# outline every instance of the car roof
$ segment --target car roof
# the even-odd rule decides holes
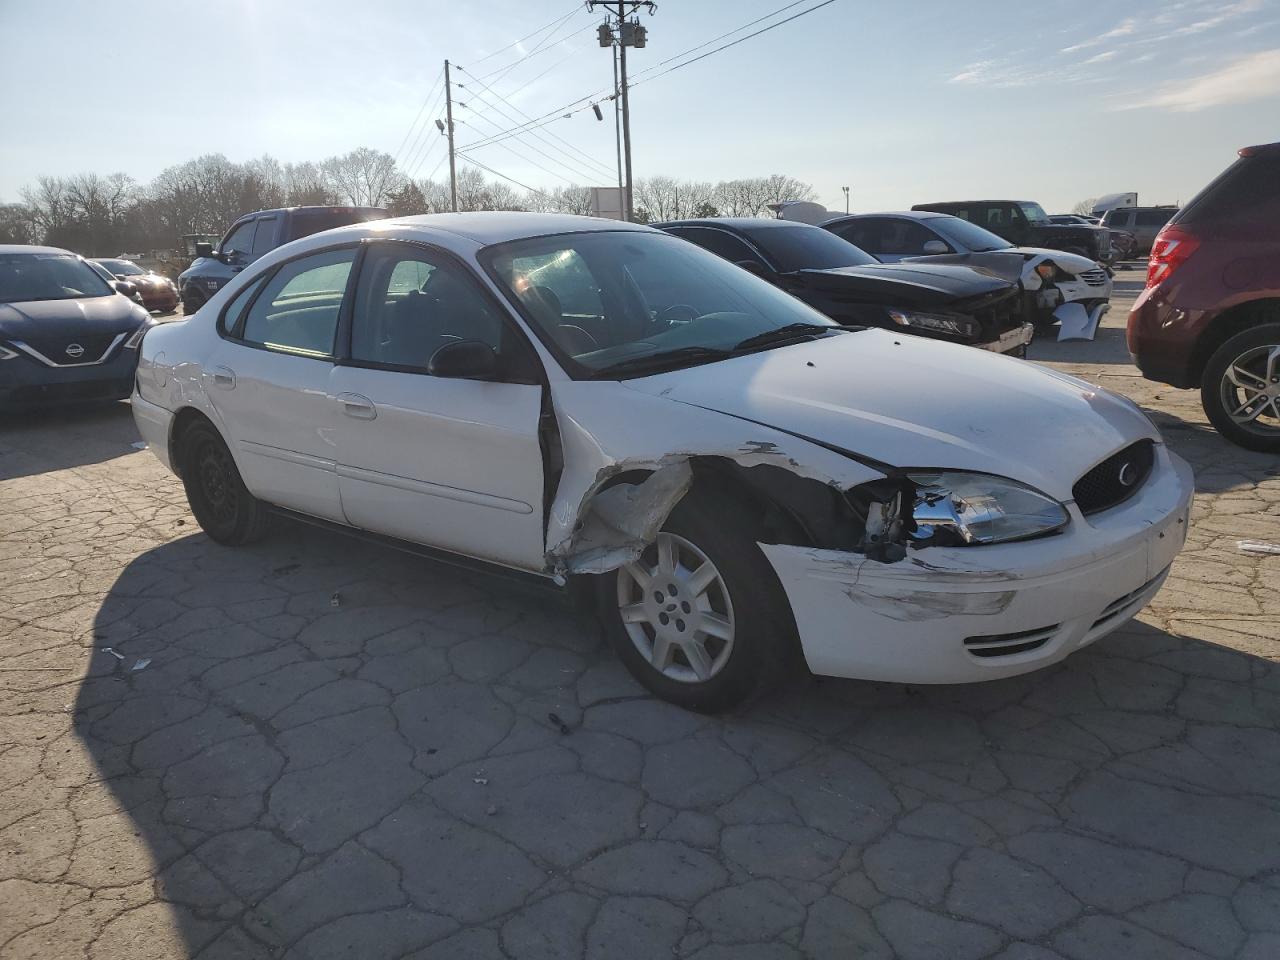
[[[518,211],[485,211],[478,212],[425,214],[371,222],[357,226],[376,229],[381,226],[398,226],[447,232],[485,245],[532,237],[570,233],[628,230],[635,231],[649,231],[650,227],[617,220],[564,214],[537,213]]]
[[[840,215],[825,221],[823,225],[839,223],[843,221],[874,217],[893,217],[916,220],[940,219],[944,218],[951,219],[957,219],[948,214],[935,211],[923,210],[912,210],[910,211],[885,211]]]
[[[237,218],[237,221],[259,216],[316,211],[333,212],[342,212],[359,211],[363,212],[374,211],[384,213],[388,212],[386,207],[341,205],[301,205],[282,208],[273,208],[257,210],[246,213]]]
[[[48,246],[44,246],[20,244],[0,244],[0,255],[27,254],[61,254],[73,256],[78,256],[73,252],[65,249]]]
[[[1243,157],[1280,155],[1280,142],[1249,146],[1242,148],[1238,151],[1239,156]]]
[[[1025,200],[991,199],[969,199],[971,200],[947,201],[932,202],[914,205],[912,210],[918,210],[931,207],[960,206],[972,204],[982,204],[1013,203],[1018,204],[1036,202]]]
[[[807,227],[814,226],[799,221],[771,218],[743,217],[728,217],[724,218],[701,218],[667,221],[651,225],[658,228],[695,226],[727,228],[733,230],[743,230],[771,229],[782,227]]]

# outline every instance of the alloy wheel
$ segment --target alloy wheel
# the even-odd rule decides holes
[[[1280,345],[1271,344],[1251,348],[1238,356],[1227,366],[1220,383],[1220,394],[1223,408],[1234,423],[1252,433],[1267,436],[1280,435]]]
[[[216,523],[220,526],[233,527],[237,519],[238,509],[234,478],[234,467],[227,452],[216,443],[203,443],[197,458],[198,476],[201,490]]]
[[[641,557],[619,569],[617,580],[617,601],[622,624],[638,652],[659,674],[683,683],[704,683],[717,675],[728,662],[734,648],[735,628],[733,607],[725,582],[713,562],[693,543],[673,533],[662,532]]]

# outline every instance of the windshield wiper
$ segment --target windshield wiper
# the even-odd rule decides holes
[[[771,345],[797,341],[840,329],[839,327],[800,322],[789,324],[751,336],[737,343],[733,349],[734,353]]]
[[[686,362],[695,363],[702,361],[709,362],[724,359],[733,355],[734,351],[697,345],[681,347],[650,354],[628,358],[605,366],[594,371],[595,376],[607,375],[624,372],[635,373],[648,371],[655,372],[667,368],[674,368]]]

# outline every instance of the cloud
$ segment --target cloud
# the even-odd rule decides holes
[[[1262,5],[1262,0],[1238,0],[1240,1],[1223,8],[1216,13],[1203,19],[1187,24],[1172,31],[1168,36],[1182,36],[1200,33],[1218,26],[1232,19],[1257,11]]]
[[[1138,24],[1136,18],[1126,18],[1117,26],[1106,32],[1073,45],[1063,48],[1062,53],[1072,53],[1102,44],[1108,40],[1115,39],[1130,35],[1136,31]]]
[[[1152,108],[1178,112],[1194,112],[1212,107],[1247,102],[1280,94],[1280,49],[1273,49],[1243,57],[1218,70],[1187,81],[1181,80],[1169,85],[1162,91],[1137,101],[1121,105],[1117,109],[1133,109]]]
[[[1083,61],[1084,66],[1103,62],[1113,59],[1117,54],[1117,50],[1109,50],[1097,54]]]

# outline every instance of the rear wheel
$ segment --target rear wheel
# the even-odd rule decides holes
[[[244,545],[260,539],[266,533],[268,516],[265,505],[250,494],[243,482],[229,450],[219,434],[209,423],[200,422],[187,429],[180,440],[182,478],[192,512],[200,526],[210,538],[219,543],[230,546]]]
[[[656,539],[636,561],[598,578],[600,611],[606,630],[620,658],[639,682],[656,695],[686,708],[712,712],[730,709],[777,680],[789,653],[795,649],[794,627],[788,602],[774,572],[748,530],[750,513],[731,509],[724,501],[694,490],[676,507]]]
[[[1264,452],[1280,453],[1280,322],[1271,322],[1240,332],[1228,340],[1209,358],[1202,380],[1201,394],[1204,410],[1216,429],[1230,441],[1248,449]]]

